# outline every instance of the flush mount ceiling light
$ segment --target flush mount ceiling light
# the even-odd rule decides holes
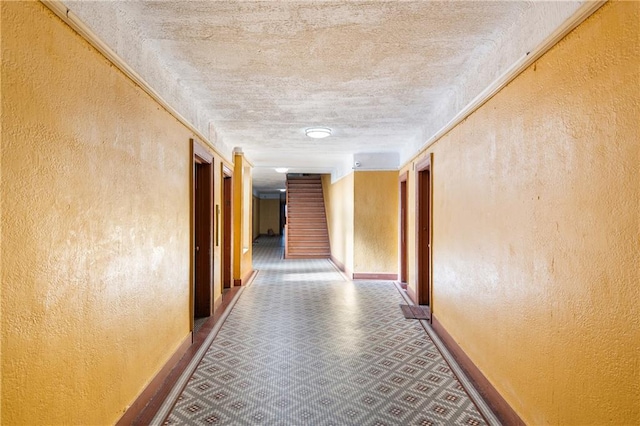
[[[286,173],[288,172],[288,168],[280,167],[279,168],[275,168],[275,171],[279,173]]]
[[[306,136],[316,139],[320,139],[328,137],[332,135],[332,130],[328,128],[322,127],[315,127],[313,128],[307,128],[305,131]]]
[[[286,192],[286,189],[281,189],[278,191],[282,192]]]

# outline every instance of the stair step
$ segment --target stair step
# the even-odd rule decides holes
[[[317,225],[319,224],[311,224],[307,225],[303,224],[289,223],[289,231],[294,230],[294,231],[298,230],[302,230],[310,232],[320,231],[324,234],[328,233],[327,232],[326,227],[321,227]]]
[[[321,177],[316,176],[287,177],[287,258],[330,258],[330,250],[324,201]]]
[[[306,240],[293,240],[289,241],[289,247],[311,247],[318,248],[316,247],[328,248],[328,244],[326,242],[322,241],[315,242]]]
[[[321,230],[322,234],[326,234],[327,232],[326,227],[320,227],[316,224],[305,225],[303,224],[293,224],[289,223],[289,227],[290,235],[294,236],[296,232],[292,233],[291,231],[320,232]]]
[[[290,240],[298,238],[301,239],[309,239],[310,237],[323,238],[327,236],[326,230],[322,230],[317,228],[294,228],[293,230],[289,229],[289,238]],[[300,232],[294,232],[296,231],[302,231]]]

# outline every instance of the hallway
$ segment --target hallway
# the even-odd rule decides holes
[[[0,215],[0,425],[160,425],[168,419],[175,424],[493,424],[495,418],[508,425],[640,425],[640,123],[640,2],[618,1],[411,2],[323,1],[0,1],[1,44]],[[277,240],[254,239],[289,224],[287,176],[321,175],[330,261],[282,260]],[[431,326],[405,318],[399,306],[407,295],[416,303],[430,303]],[[495,415],[486,412],[473,393],[480,393]],[[194,317],[206,318],[194,334]],[[463,368],[476,391],[457,370]]]
[[[188,368],[154,419],[154,424],[186,424],[355,425],[480,425],[486,422],[417,320],[405,320],[398,306],[404,301],[394,285],[387,281],[348,281],[326,260],[283,260],[279,237],[260,237],[254,245],[254,265],[259,272],[252,284],[241,292],[227,319],[211,332],[216,336],[201,362]],[[179,388],[188,380],[186,388],[178,396]]]

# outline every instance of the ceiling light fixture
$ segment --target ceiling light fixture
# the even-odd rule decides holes
[[[280,189],[280,192],[286,192],[286,189]]]
[[[286,173],[288,172],[288,168],[280,167],[276,168],[275,167],[275,171],[279,173]]]
[[[305,131],[306,136],[316,139],[320,139],[328,137],[332,135],[332,130],[328,128],[322,127],[317,127],[315,128],[307,128]]]

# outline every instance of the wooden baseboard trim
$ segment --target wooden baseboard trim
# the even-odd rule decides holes
[[[129,407],[116,424],[118,426],[131,425],[139,414],[148,404],[153,398],[164,383],[173,369],[187,352],[193,341],[193,333],[190,331],[174,353],[152,380]]]
[[[171,409],[201,360],[205,355],[207,350],[212,343],[233,307],[245,289],[244,287],[236,287],[223,295],[223,303],[220,309],[204,323],[194,337],[194,343],[174,370],[170,378],[166,381],[166,385],[161,391],[147,412],[140,415],[133,426],[145,426],[151,424],[163,424]]]
[[[245,286],[253,280],[254,276],[257,272],[258,271],[252,270],[250,272],[245,275],[242,279],[234,279],[234,286]]]
[[[170,369],[168,376],[162,381],[160,386],[149,389],[145,389],[144,393],[148,396],[146,402],[142,399],[142,394],[139,398],[143,403],[135,407],[132,405],[123,418],[116,424],[119,426],[144,426],[149,425],[178,380],[193,358],[194,358],[213,330],[222,319],[227,311],[231,308],[231,304],[236,296],[243,289],[240,287],[233,287],[224,293],[220,299],[221,303],[214,312],[214,313],[200,328],[198,332],[194,334],[190,333],[188,341],[189,345],[183,355],[179,358],[177,362],[171,362],[175,356],[169,361],[165,367]],[[150,384],[147,388],[151,388]]]
[[[382,280],[393,281],[397,280],[397,274],[387,273],[352,273],[353,280]]]
[[[253,270],[244,278],[243,282],[243,286],[248,286],[252,284],[256,276],[257,276],[258,270]]]
[[[432,327],[448,350],[494,413],[503,425],[518,426],[525,426],[525,424],[517,414],[498,392],[484,375],[462,349],[455,341],[438,320],[435,315],[432,315]]]

